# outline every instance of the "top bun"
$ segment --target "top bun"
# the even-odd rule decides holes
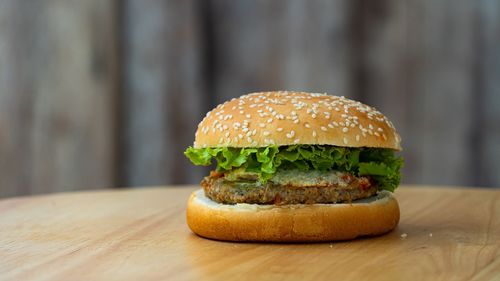
[[[346,98],[324,94],[297,92],[278,91],[270,92],[253,93],[236,98],[219,105],[207,114],[198,127],[195,138],[194,148],[213,147],[262,147],[272,145],[282,146],[286,145],[303,144],[331,145],[345,147],[362,147],[385,148],[401,150],[400,137],[393,125],[385,116],[374,108]]]

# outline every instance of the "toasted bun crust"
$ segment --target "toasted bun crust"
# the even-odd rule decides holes
[[[383,191],[376,196],[366,199],[356,201],[350,204],[282,205],[284,206],[244,204],[228,205],[217,203],[205,197],[202,189],[193,192],[188,202],[187,213],[187,224],[194,233],[207,238],[229,241],[258,241],[281,242],[310,242],[346,240],[362,236],[376,235],[385,233],[395,228],[399,221],[400,216],[398,203],[391,193]]]
[[[364,147],[387,148],[401,151],[400,138],[393,125],[383,114],[371,107],[355,101],[342,97],[301,92],[286,92],[280,91],[248,94],[219,105],[208,113],[198,126],[194,144],[194,148],[211,147],[260,147],[274,145],[312,144],[341,146],[346,147]]]

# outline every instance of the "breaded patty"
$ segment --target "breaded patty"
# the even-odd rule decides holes
[[[209,176],[204,178],[201,184],[207,197],[217,202],[227,204],[245,203],[256,204],[299,204],[332,203],[348,202],[359,199],[369,197],[377,193],[377,189],[369,177],[357,177],[345,172],[331,171],[325,172],[313,171],[285,170],[277,173],[269,180],[265,183],[261,183],[249,173],[226,174],[218,173],[213,173]]]

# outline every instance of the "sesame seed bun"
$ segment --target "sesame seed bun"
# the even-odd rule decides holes
[[[193,193],[188,201],[187,216],[187,224],[193,232],[204,237],[218,240],[233,241],[301,242],[315,242],[353,239],[357,237],[383,234],[395,228],[399,221],[400,215],[398,203],[394,197],[387,191],[380,192],[375,196],[366,199],[355,201],[351,204],[342,204],[284,205],[280,206],[270,205],[242,204],[231,205],[219,204],[206,197],[201,189]]]
[[[384,115],[372,107],[363,104],[343,97],[312,93],[279,91],[248,94],[221,104],[207,114],[198,127],[195,137],[194,148],[209,147],[260,147],[272,145],[315,144],[348,147],[362,147],[385,148],[401,150],[400,138],[393,125]]]
[[[281,146],[299,144],[331,145],[345,147],[368,147],[401,150],[400,138],[393,125],[383,114],[371,107],[343,97],[301,92],[285,92],[280,91],[248,94],[221,104],[207,114],[198,126],[194,144],[194,148],[215,147],[263,147],[271,145]],[[304,242],[330,241],[351,239],[361,236],[378,235],[392,230],[399,223],[399,207],[395,198],[388,191],[381,191],[372,197],[344,204],[308,204],[278,205],[238,204],[233,205],[217,203],[206,197],[202,189],[193,193],[188,201],[187,212],[187,223],[193,232],[201,236],[218,240],[237,241]]]

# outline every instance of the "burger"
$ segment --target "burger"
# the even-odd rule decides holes
[[[374,108],[347,98],[323,94],[279,91],[248,94],[221,104],[207,114],[196,130],[194,145],[185,151],[185,155],[196,165],[207,166],[215,164],[215,169],[200,182],[202,188],[192,193],[187,204],[187,223],[191,230],[200,236],[217,240],[236,241],[303,242],[345,240],[363,236],[379,235],[394,229],[399,221],[399,205],[391,193],[398,187],[403,160],[394,153],[401,150],[400,138],[393,125],[385,116]]]

